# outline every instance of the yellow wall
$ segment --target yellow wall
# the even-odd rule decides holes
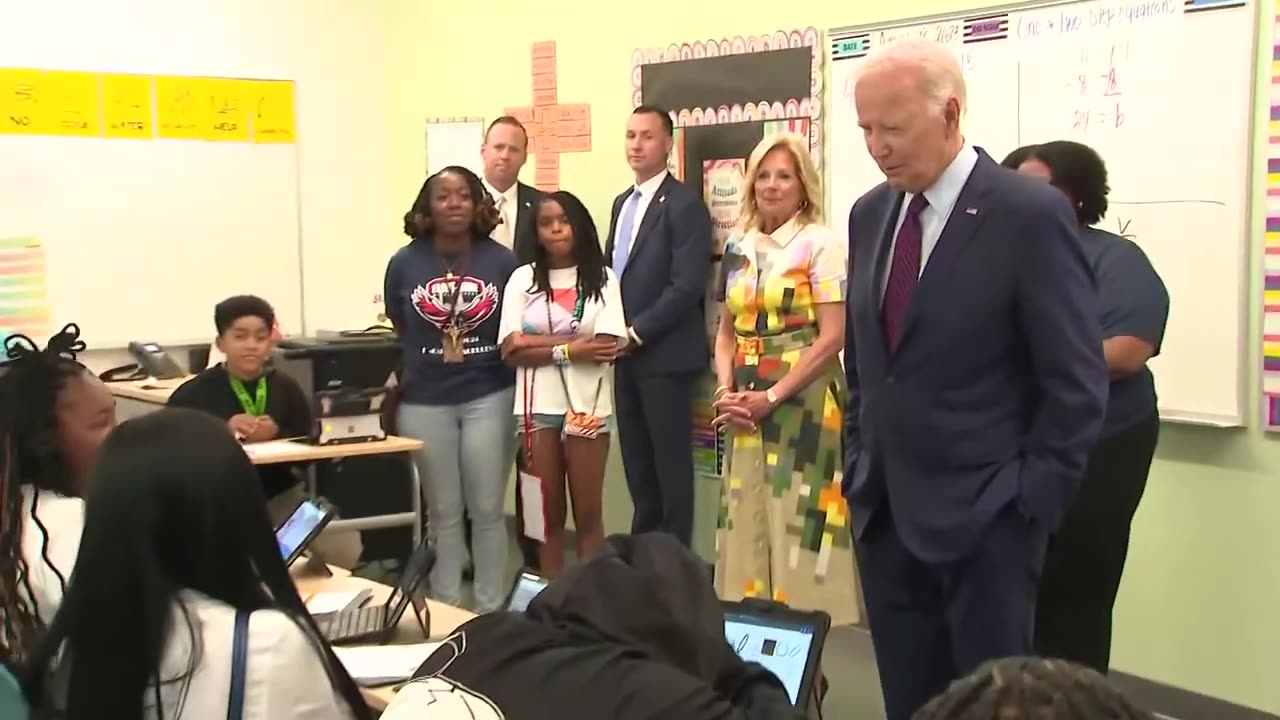
[[[511,0],[441,5],[413,0],[385,0],[393,37],[393,111],[389,136],[396,213],[407,208],[423,175],[423,119],[430,116],[479,115],[492,120],[504,107],[530,104],[530,43],[542,40],[558,41],[559,102],[592,102],[593,153],[561,156],[561,186],[581,195],[605,230],[611,199],[630,182],[622,151],[622,131],[631,106],[629,74],[631,49],[737,34],[748,34],[813,25],[820,29],[961,10],[980,6],[947,0],[902,0],[892,3],[815,3],[792,8],[783,3],[749,0],[728,4],[687,2],[632,4],[570,0],[541,7]],[[1280,498],[1280,446],[1255,431],[1224,431],[1166,425],[1146,496],[1136,519],[1128,569],[1117,608],[1114,659],[1117,669],[1280,714]],[[630,507],[615,461],[607,486],[609,530],[625,530]],[[700,507],[711,508],[710,493],[701,492]],[[1251,337],[1257,337],[1258,316],[1251,313]],[[1258,390],[1254,381],[1248,401],[1253,404]],[[532,181],[532,161],[524,178]],[[832,208],[836,218],[848,208]]]

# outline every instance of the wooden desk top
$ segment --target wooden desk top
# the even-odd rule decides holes
[[[347,571],[332,567],[334,577],[320,577],[300,575],[294,570],[295,583],[304,600],[309,596],[319,592],[369,588],[374,592],[370,602],[381,603],[392,593],[393,587],[363,578],[352,576]],[[430,616],[429,634],[431,640],[436,641],[445,639],[461,625],[475,617],[472,612],[428,599],[427,604]],[[421,632],[411,606],[402,618],[396,630],[395,642],[402,643],[422,642]],[[361,692],[371,708],[380,712],[386,708],[395,694],[395,686],[362,688]]]
[[[361,456],[408,452],[421,449],[425,443],[419,440],[396,436],[388,436],[385,440],[379,441],[326,445],[312,445],[286,440],[279,440],[260,443],[251,443],[244,446],[254,465],[319,461]]]
[[[108,387],[114,396],[131,399],[141,402],[160,405],[166,404],[174,390],[194,376],[189,375],[184,377],[168,380],[157,380],[151,379],[135,381],[106,383]]]

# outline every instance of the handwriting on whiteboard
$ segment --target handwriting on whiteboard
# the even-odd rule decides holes
[[[1071,128],[1076,134],[1086,135],[1091,130],[1118,129],[1125,124],[1126,116],[1122,104],[1126,66],[1129,56],[1129,45],[1127,41],[1107,44],[1097,49],[1088,45],[1082,46],[1079,51],[1077,67],[1073,70],[1074,74],[1063,83],[1064,88],[1074,99],[1071,105]]]
[[[1208,205],[1225,207],[1226,203],[1218,200],[1196,199],[1156,199],[1154,200],[1139,200],[1135,201],[1115,200],[1109,200],[1110,207],[1123,206],[1178,205]],[[1139,237],[1132,226],[1132,218],[1117,215],[1113,224],[1115,234],[1137,243]]]
[[[1171,0],[1147,0],[1135,2],[1125,2],[1079,10],[1064,9],[1055,13],[1020,16],[1015,27],[1015,34],[1018,39],[1029,39],[1059,35],[1066,35],[1082,31],[1114,28],[1179,15],[1182,3]]]
[[[915,25],[896,28],[888,28],[875,33],[873,47],[880,47],[907,38],[927,39],[937,43],[946,45],[961,40],[963,32],[961,20],[940,23]]]

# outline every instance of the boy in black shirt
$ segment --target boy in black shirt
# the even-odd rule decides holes
[[[313,420],[311,404],[296,380],[266,367],[273,344],[272,333],[276,320],[272,306],[260,297],[246,295],[227,298],[215,307],[216,344],[226,361],[205,370],[175,390],[168,401],[169,406],[191,408],[212,414],[226,421],[229,428],[242,442],[251,443],[309,435]],[[298,472],[290,464],[269,464],[258,467],[271,521],[278,526],[306,495]],[[358,531],[335,532],[325,529],[311,547],[329,563],[349,568],[357,562],[362,549]]]

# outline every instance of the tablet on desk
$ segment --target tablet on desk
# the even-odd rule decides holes
[[[291,514],[275,531],[276,541],[286,565],[292,564],[307,548],[334,516],[334,509],[318,500],[308,499],[299,503]]]
[[[516,576],[505,605],[506,610],[516,612],[525,612],[530,602],[550,583],[548,579],[528,571],[522,571]]]
[[[780,679],[794,705],[803,708],[807,707],[814,693],[822,651],[830,624],[830,616],[820,611],[799,611],[780,604],[748,600],[724,603],[726,639],[742,659],[763,665]]]

